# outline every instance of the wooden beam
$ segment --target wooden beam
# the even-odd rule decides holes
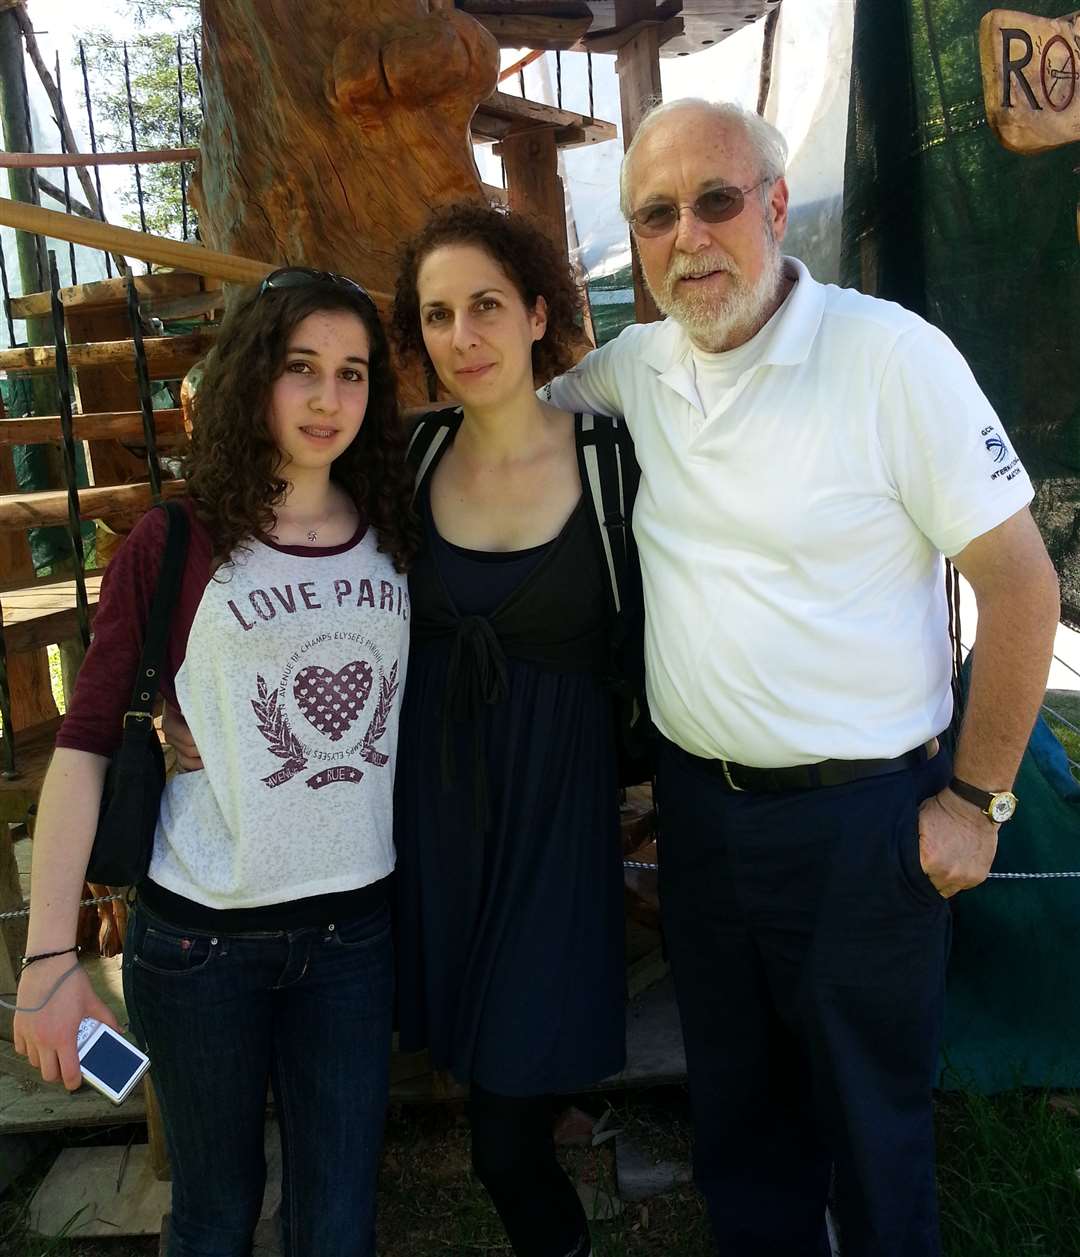
[[[259,282],[276,264],[216,252],[200,246],[123,228],[0,197],[0,225],[108,251],[115,251],[156,264],[193,272],[223,281],[250,284]],[[391,299],[383,294],[371,293],[375,298]]]
[[[554,130],[556,146],[561,148],[614,139],[618,133],[615,124],[543,103],[496,91],[478,106],[472,121],[473,139],[479,141],[500,141],[512,134],[544,127]]]
[[[616,68],[619,79],[624,148],[628,147],[645,113],[662,95],[659,60],[659,27],[647,22],[633,38],[619,49],[616,55]],[[645,283],[636,246],[631,235],[632,251],[632,266],[635,300],[635,318],[637,322],[649,322],[659,320],[660,314]]]
[[[113,412],[99,412],[77,415],[73,418],[74,440],[79,441],[122,440],[141,444],[144,436],[140,411],[130,410]],[[56,443],[61,440],[59,415],[0,419],[0,446],[16,444]],[[177,408],[154,410],[155,428],[159,445],[171,447],[177,445],[185,435],[181,410]]]
[[[207,329],[173,337],[152,337],[144,340],[147,362],[152,378],[179,378],[213,346],[217,335]],[[134,352],[131,340],[110,341],[68,345],[68,360],[72,369],[134,364]],[[0,370],[15,371],[55,371],[56,346],[26,347],[0,351]]]
[[[172,148],[167,149],[112,153],[42,153],[0,152],[0,168],[79,168],[99,166],[136,165],[187,162],[198,160],[201,151],[196,148]]]
[[[0,495],[0,530],[59,525],[67,525],[67,490]],[[80,516],[84,519],[108,518],[112,516],[139,516],[151,507],[152,497],[148,482],[123,485],[79,489]],[[163,481],[163,495],[168,498],[184,495],[187,484],[180,480]]]
[[[510,210],[528,213],[541,225],[559,250],[563,259],[568,260],[564,189],[558,170],[558,151],[552,129],[540,129],[509,136],[496,147],[495,151],[505,161]]]
[[[592,25],[592,15],[571,18],[553,17],[530,14],[474,14],[475,19],[496,39],[501,48],[527,48],[542,51],[568,50],[580,42]]]
[[[205,281],[202,276],[186,272],[159,272],[134,278],[136,292],[144,311],[154,299],[189,296],[203,291]],[[60,288],[60,301],[68,309],[113,305],[122,306],[126,313],[127,283],[126,279],[109,279]],[[51,292],[39,292],[11,298],[10,305],[12,317],[16,319],[49,315],[51,311]],[[210,282],[213,289],[220,288],[220,281],[216,279]]]

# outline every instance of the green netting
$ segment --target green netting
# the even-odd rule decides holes
[[[1065,619],[1080,625],[1080,302],[1080,254],[1077,237],[1075,166],[1080,162],[1080,145],[1070,145],[1037,155],[1017,155],[1003,148],[986,123],[978,47],[979,20],[989,6],[981,0],[859,0],[856,8],[843,227],[842,282],[906,305],[943,329],[959,347],[1004,422],[1036,484],[1035,514],[1061,578]],[[1058,0],[1026,0],[1022,8],[1037,16],[1056,17],[1069,7]]]
[[[985,121],[977,30],[987,5],[980,0],[859,0],[856,11],[845,187],[842,282],[906,305],[943,329],[956,343],[1001,416],[1036,484],[1035,514],[1060,574],[1066,619],[1080,622],[1080,414],[1077,385],[1080,337],[1080,251],[1077,243],[1075,166],[1080,157],[1078,145],[1026,157],[1003,149]],[[993,880],[954,900],[954,948],[950,965],[944,1083],[989,1091],[1018,1084],[1080,1086],[1080,879]],[[1080,793],[1055,738],[1039,723],[1015,785],[1022,808],[1003,832],[995,872],[1080,871]],[[1059,16],[1061,0],[1026,0],[1024,9],[1038,16]]]

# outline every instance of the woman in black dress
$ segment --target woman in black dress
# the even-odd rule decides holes
[[[583,1257],[591,1251],[587,1223],[575,1190],[555,1159],[552,1093],[576,1091],[619,1070],[625,1061],[623,899],[612,700],[604,679],[608,657],[607,575],[578,470],[573,417],[537,400],[534,383],[569,367],[579,298],[568,267],[542,233],[513,215],[468,205],[441,211],[407,248],[397,289],[393,325],[400,349],[427,363],[461,407],[448,415],[450,435],[419,463],[416,501],[425,540],[410,573],[412,645],[401,723],[396,809],[400,901],[398,953],[402,1050],[430,1049],[433,1064],[470,1086],[473,1168],[490,1193],[516,1253],[526,1257]]]

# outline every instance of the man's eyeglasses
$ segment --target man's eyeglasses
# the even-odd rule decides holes
[[[718,186],[703,193],[692,202],[685,205],[702,222],[714,224],[733,219],[741,213],[745,205],[745,196],[771,180],[763,179],[750,187]],[[678,224],[683,205],[668,201],[661,201],[648,204],[630,215],[628,221],[636,236],[647,238],[659,237],[672,231]]]
[[[270,290],[283,290],[319,285],[331,286],[358,297],[374,310],[376,309],[374,301],[370,294],[359,284],[345,276],[336,273],[303,267],[287,267],[274,270],[263,279],[258,290],[260,296]]]

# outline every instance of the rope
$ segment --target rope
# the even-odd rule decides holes
[[[111,894],[87,899],[80,902],[79,907],[94,906],[103,903],[126,899],[126,892],[116,892]],[[27,906],[21,909],[0,913],[0,922],[7,920],[28,916],[31,909]]]
[[[1039,880],[1080,878],[1080,871],[1064,871],[1060,872],[992,872],[987,875],[988,879],[1011,880]],[[623,860],[624,870],[645,870],[656,871],[658,867],[657,863]]]

